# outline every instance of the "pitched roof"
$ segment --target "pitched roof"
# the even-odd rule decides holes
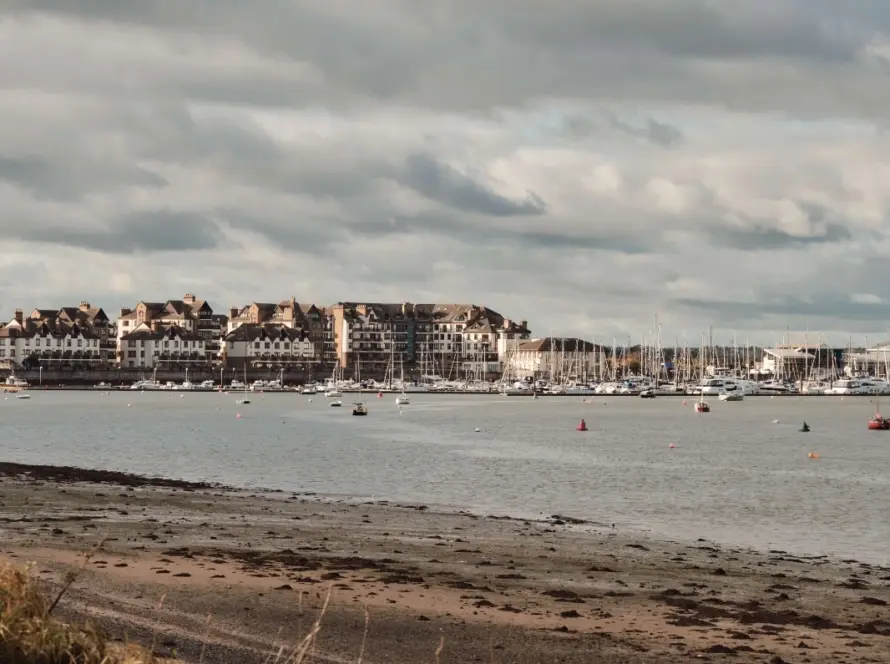
[[[516,347],[517,351],[540,352],[590,353],[604,350],[603,346],[584,340],[577,338],[564,338],[546,337],[544,338],[531,340],[519,343]]]
[[[303,339],[304,333],[301,329],[273,323],[267,323],[255,324],[249,323],[240,326],[224,337],[224,341],[229,342],[241,341],[244,342],[250,342],[267,339],[272,341],[276,340],[295,341],[299,341]]]
[[[148,325],[143,323],[135,329],[121,337],[121,341],[161,341],[165,339],[179,338],[184,341],[203,341],[203,337],[199,335],[190,333],[183,328],[177,325],[172,325],[164,327],[156,331],[151,329]]]

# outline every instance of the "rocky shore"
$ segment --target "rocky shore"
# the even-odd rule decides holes
[[[134,638],[168,656],[203,662],[262,663],[283,644],[295,643],[311,628],[330,593],[319,631],[316,661],[355,662],[364,642],[365,663],[433,661],[440,647],[440,662],[585,663],[789,662],[890,662],[890,568],[775,551],[760,553],[722,548],[707,542],[677,543],[630,539],[609,527],[554,516],[541,522],[434,512],[421,505],[327,503],[309,495],[256,492],[98,471],[0,463],[0,556],[18,564],[32,562],[47,584],[55,584],[93,552],[61,608],[68,617],[93,620],[119,638]]]

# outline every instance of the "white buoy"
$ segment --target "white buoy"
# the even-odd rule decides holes
[[[310,398],[308,400],[309,403],[312,403],[313,400]]]
[[[184,398],[184,395],[180,395],[180,399]]]
[[[131,403],[130,405],[128,402],[127,407],[131,407]]]
[[[475,430],[475,432],[479,432],[482,430],[478,427],[476,427]]]

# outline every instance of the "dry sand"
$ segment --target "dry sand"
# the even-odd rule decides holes
[[[70,469],[0,465],[0,555],[19,563],[33,562],[47,583],[55,583],[103,540],[62,606],[66,616],[93,619],[117,637],[136,639],[162,653],[197,662],[204,648],[204,662],[261,663],[282,644],[296,642],[311,626],[329,590],[331,597],[317,647],[318,661],[356,662],[369,616],[365,663],[431,662],[442,639],[441,662],[549,663],[680,662],[890,662],[890,569],[851,561],[724,549],[703,541],[690,545],[627,538],[608,529],[557,518],[541,522],[433,513],[422,506],[324,504],[311,496],[248,492]]]

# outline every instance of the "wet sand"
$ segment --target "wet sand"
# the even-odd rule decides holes
[[[283,644],[296,642],[309,630],[330,591],[317,645],[318,661],[356,662],[368,623],[364,662],[431,662],[442,640],[441,662],[562,663],[601,662],[789,662],[890,662],[890,568],[820,557],[801,557],[778,551],[760,553],[722,548],[704,541],[690,544],[631,539],[607,527],[556,517],[540,522],[433,512],[423,506],[324,503],[311,496],[275,492],[261,493],[94,471],[0,464],[0,557],[19,563],[34,562],[39,576],[54,585],[92,549],[95,553],[61,606],[65,616],[95,620],[116,637],[136,639],[165,655],[197,662],[204,648],[204,662],[263,662]]]

